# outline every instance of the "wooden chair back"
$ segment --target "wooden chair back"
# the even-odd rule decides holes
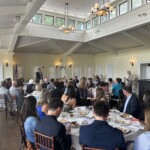
[[[87,147],[83,145],[81,146],[82,148],[82,150],[107,150],[105,149],[97,148],[93,148]],[[117,147],[115,150],[119,150]]]
[[[7,120],[7,108],[8,110],[7,105],[6,95],[4,94],[0,94],[0,112],[5,111],[5,117]]]
[[[20,126],[21,140],[21,144],[23,144],[26,149],[27,147],[26,134],[25,135],[24,123],[22,122],[21,121]]]
[[[53,136],[51,137],[44,135],[40,133],[35,130],[34,134],[35,134],[36,145],[37,149],[39,149],[41,148],[39,147],[44,148],[48,150],[54,150],[54,137]]]
[[[36,150],[35,146],[29,141],[26,139],[26,135],[24,127],[24,123],[21,122],[20,125],[21,139],[21,148],[19,149],[30,150]],[[22,149],[22,147],[23,147],[23,148]]]
[[[83,145],[81,146],[82,148],[82,150],[103,150],[105,149],[100,149],[87,147]]]

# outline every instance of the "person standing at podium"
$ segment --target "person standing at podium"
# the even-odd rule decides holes
[[[40,79],[43,79],[43,74],[40,67],[39,69],[38,67],[38,71],[36,73],[36,82],[39,83]]]

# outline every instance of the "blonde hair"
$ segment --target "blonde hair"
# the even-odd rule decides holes
[[[43,89],[40,93],[39,96],[39,100],[37,101],[37,105],[41,105],[45,102],[48,102],[49,103],[51,99],[49,91],[47,89]]]
[[[42,89],[42,85],[38,84],[35,86],[35,91],[41,91]]]
[[[150,131],[150,107],[149,107],[145,109],[145,131]]]
[[[85,78],[81,78],[79,84],[79,88],[87,88],[87,83]]]

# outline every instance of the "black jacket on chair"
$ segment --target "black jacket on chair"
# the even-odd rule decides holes
[[[139,118],[140,112],[140,106],[139,101],[135,94],[132,94],[130,99],[128,103],[126,108],[126,112],[125,113],[129,114],[136,118]],[[121,110],[122,111],[123,111],[125,104],[125,102]]]
[[[71,144],[71,137],[70,135],[66,135],[66,131],[65,127],[62,123],[58,122],[56,117],[55,116],[47,115],[44,119],[39,122],[36,129],[37,131],[38,132],[47,136],[54,136],[54,146],[55,150],[70,150]],[[40,148],[40,150],[45,150],[44,148]]]

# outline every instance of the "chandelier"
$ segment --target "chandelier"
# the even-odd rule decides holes
[[[94,7],[91,8],[91,13],[95,15],[102,16],[104,16],[111,12],[113,12],[114,8],[115,7],[111,6],[109,2],[104,3],[104,0],[103,0],[103,4],[101,6],[99,3],[99,0],[98,1],[98,3],[95,4]]]
[[[68,22],[68,3],[65,3],[65,24],[59,27],[59,30],[62,32],[67,34],[71,32],[74,32],[75,29],[74,26],[69,25]]]

